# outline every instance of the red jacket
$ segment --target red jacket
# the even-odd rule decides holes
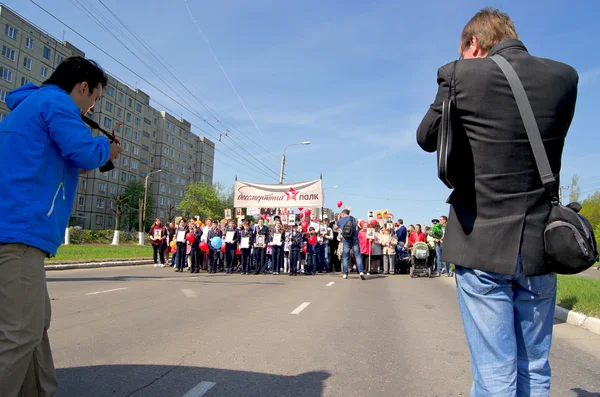
[[[426,244],[426,236],[422,231],[421,233],[413,232],[409,237],[409,245],[412,246],[417,242],[425,242]]]
[[[366,238],[366,231],[365,229],[361,229],[358,234],[359,246],[360,250],[360,254],[368,255],[371,254],[372,244],[371,246],[371,241]]]

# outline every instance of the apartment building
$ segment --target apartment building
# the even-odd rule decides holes
[[[149,96],[141,90],[132,88],[109,75],[109,81],[101,100],[87,116],[94,119],[105,131],[113,131],[121,141],[123,152],[115,164],[115,169],[105,173],[96,170],[80,177],[70,224],[80,226],[86,229],[112,229],[115,225],[115,197],[123,193],[126,185],[132,181],[144,182],[148,175],[148,194],[153,196],[152,217],[159,216],[164,218],[170,205],[174,208],[182,201],[186,186],[193,182],[200,181],[212,184],[214,163],[214,142],[193,133],[189,122],[158,110],[151,106]],[[0,120],[9,112],[3,100],[8,92],[29,82],[40,85],[63,59],[72,56],[85,56],[84,52],[67,42],[60,42],[7,8],[0,5],[0,46],[2,50],[0,58]],[[132,226],[137,228],[137,223],[130,225],[123,219],[120,227]],[[125,204],[137,208],[138,202]],[[160,169],[161,173],[149,174]]]

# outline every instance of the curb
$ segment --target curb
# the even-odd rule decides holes
[[[587,330],[592,333],[600,335],[600,319],[593,317],[589,317],[583,314],[569,310],[556,305],[554,317],[559,320],[563,321],[567,323]]]
[[[65,270],[73,269],[94,268],[110,267],[125,266],[131,266],[152,264],[153,260],[148,260],[119,261],[98,262],[82,263],[61,264],[51,265],[45,265],[45,269],[48,271]]]

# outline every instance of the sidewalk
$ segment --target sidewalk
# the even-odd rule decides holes
[[[578,274],[578,276],[589,278],[593,278],[600,279],[600,270],[597,270],[597,265],[594,265],[594,266],[582,273]]]
[[[45,261],[45,269],[48,271],[75,269],[109,267],[124,266],[131,266],[152,264],[154,260],[146,258],[124,258],[102,259],[88,260],[84,262],[75,260],[65,261]]]

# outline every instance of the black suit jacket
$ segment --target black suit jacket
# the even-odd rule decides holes
[[[451,205],[445,237],[442,259],[447,262],[484,271],[514,275],[520,252],[525,276],[549,273],[544,253],[543,230],[550,211],[549,197],[542,185],[527,136],[511,89],[502,71],[490,58],[458,60],[438,69],[438,94],[417,130],[417,141],[425,151],[432,152],[436,150],[442,103],[448,96],[450,80],[454,72],[455,80],[457,115],[455,130],[467,137],[459,149],[461,163],[449,165],[462,169],[461,181],[457,184],[448,201]],[[551,166],[557,180],[560,172],[564,141],[574,113],[577,93],[578,76],[575,70],[566,64],[531,56],[521,41],[510,39],[499,43],[490,50],[488,56],[499,54],[507,59],[520,77],[533,109]]]

